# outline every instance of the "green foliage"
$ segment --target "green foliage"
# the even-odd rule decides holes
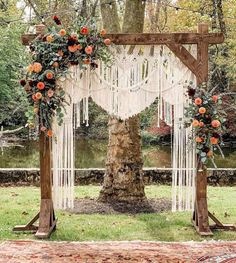
[[[23,88],[19,86],[19,79],[20,73],[22,69],[27,62],[27,53],[25,49],[22,45],[19,36],[24,32],[24,27],[19,24],[11,24],[7,26],[0,26],[0,34],[2,39],[0,42],[0,125],[21,125],[25,123],[24,113],[28,105],[25,94],[24,95]]]
[[[194,229],[191,223],[191,212],[177,212],[179,213],[166,212],[158,214],[139,214],[135,215],[119,214],[112,215],[90,214],[73,214],[66,211],[56,211],[56,215],[58,219],[57,226],[57,230],[51,235],[51,240],[83,241],[128,240],[179,241],[185,241],[224,240],[236,240],[236,233],[233,231],[214,231],[214,237],[200,237]],[[13,226],[26,223],[38,212],[40,195],[39,188],[33,187],[8,187],[1,189],[0,218],[0,240],[19,239],[34,239],[33,235],[29,233],[12,233]],[[208,192],[208,200],[209,210],[223,222],[236,224],[236,209],[235,188],[231,187],[209,187]],[[154,185],[145,187],[147,198],[166,198],[171,199],[171,186],[161,186]],[[81,186],[76,188],[76,192],[75,196],[78,198],[97,198],[99,193],[100,187],[96,186]],[[225,218],[225,211],[229,216]]]
[[[97,67],[96,60],[102,60],[108,64],[111,60],[111,55],[107,48],[109,39],[104,40],[104,33],[99,32],[93,19],[88,19],[78,18],[74,23],[73,27],[69,33],[63,27],[58,17],[54,15],[53,19],[56,25],[48,28],[48,31],[45,35],[35,39],[30,47],[32,52],[33,62],[29,65],[26,80],[21,80],[21,83],[25,88],[29,102],[34,108],[35,120],[39,120],[39,124],[42,131],[47,131],[48,136],[51,136],[49,132],[51,128],[52,117],[56,115],[59,126],[62,124],[64,115],[62,109],[65,105],[71,103],[68,99],[62,85],[61,85],[56,81],[61,77],[65,77],[68,71],[70,66],[79,65],[81,70],[86,70],[89,68],[94,69]],[[33,126],[31,115],[30,114],[29,125]]]
[[[185,110],[185,114],[186,120],[185,125],[188,127],[192,125],[193,126],[194,134],[190,139],[191,143],[196,140],[196,151],[203,164],[206,163],[209,159],[214,163],[214,157],[213,153],[218,149],[221,151],[220,145],[223,145],[222,138],[223,133],[226,131],[225,123],[226,121],[226,114],[222,107],[222,100],[221,96],[214,95],[214,90],[210,91],[206,91],[206,86],[202,85],[201,87],[194,88],[191,84],[188,88],[188,94],[191,100],[191,102]]]

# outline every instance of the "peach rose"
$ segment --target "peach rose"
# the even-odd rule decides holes
[[[51,43],[54,39],[52,35],[48,35],[46,38],[46,41],[50,43],[50,41]]]
[[[106,30],[104,29],[103,28],[100,32],[101,37],[102,36],[105,36],[106,34]]]
[[[210,139],[211,144],[215,144],[214,145],[218,143],[218,138],[212,137]]]
[[[212,98],[212,100],[216,103],[218,100],[218,96],[217,95],[213,95]]]
[[[200,107],[199,109],[199,113],[202,114],[203,114],[207,111],[206,110],[204,107]]]
[[[211,123],[212,127],[217,128],[221,125],[220,121],[216,120],[213,120]]]
[[[36,99],[39,100],[42,98],[42,94],[39,92],[38,91],[35,95]]]
[[[77,46],[77,50],[81,50],[83,48],[81,44],[78,44]]]
[[[202,99],[200,98],[196,98],[194,102],[195,102],[196,105],[201,105],[202,103]]]
[[[51,71],[47,73],[46,76],[47,79],[53,79],[54,76],[52,72]]]
[[[111,44],[111,40],[107,38],[107,39],[104,40],[104,44],[108,46]]]
[[[61,37],[65,36],[67,32],[66,31],[65,29],[61,29],[59,32],[59,34]]]
[[[196,137],[195,141],[198,143],[200,143],[204,140],[200,137]]]
[[[41,63],[37,62],[36,61],[33,65],[33,71],[37,73],[41,72],[42,71],[42,67]]]
[[[200,123],[199,121],[199,126],[202,127],[204,127],[204,123],[201,121]]]
[[[43,90],[45,88],[45,84],[43,82],[39,82],[37,83],[37,87],[39,90]]]
[[[199,121],[195,119],[192,123],[193,127],[195,127],[199,126]]]
[[[55,67],[59,67],[59,63],[58,62],[54,62],[52,66]]]
[[[27,71],[30,73],[32,73],[34,70],[34,68],[32,64],[31,64],[27,67]]]
[[[77,46],[75,45],[71,46],[68,46],[68,50],[73,53],[77,51]]]
[[[85,49],[85,51],[87,54],[91,54],[93,52],[93,48],[91,46],[87,46]]]

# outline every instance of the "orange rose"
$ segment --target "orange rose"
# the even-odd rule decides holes
[[[212,100],[216,103],[218,99],[218,96],[217,95],[213,95],[212,98]]]
[[[42,98],[42,94],[39,92],[38,91],[35,95],[36,99],[39,100]]]
[[[215,144],[214,145],[218,143],[218,138],[212,137],[210,139],[211,144]]]
[[[61,37],[65,36],[67,32],[66,31],[65,29],[61,29],[59,32],[59,34]]]
[[[104,40],[104,44],[108,46],[111,44],[111,40],[107,38],[107,39]]]
[[[106,34],[106,30],[104,29],[103,28],[100,32],[101,37],[102,36],[105,36]]]
[[[204,140],[200,137],[196,137],[195,141],[198,143],[200,143]]]
[[[77,47],[78,50],[81,50],[82,49],[82,45],[78,44]]]
[[[195,101],[196,106],[197,105],[201,105],[202,103],[202,99],[200,98],[196,98]]]
[[[192,123],[193,127],[195,127],[199,126],[199,121],[195,119]]]
[[[37,99],[35,94],[33,94],[32,97],[32,98],[35,102]]]
[[[68,46],[68,50],[73,53],[77,51],[77,46],[75,45],[71,46]]]
[[[58,62],[54,62],[52,66],[55,67],[59,67],[59,63]]]
[[[199,113],[202,114],[203,114],[207,111],[206,110],[204,107],[200,107],[199,109]]]
[[[37,87],[39,90],[43,90],[45,88],[45,84],[43,82],[39,82],[37,83]]]
[[[49,79],[53,79],[54,76],[52,72],[48,72],[46,75],[46,78]]]
[[[64,54],[62,50],[58,50],[57,54],[62,57]]]
[[[49,42],[49,43],[53,41],[54,40],[52,35],[48,35],[46,38],[47,42]]]
[[[220,121],[216,120],[213,120],[211,123],[212,127],[217,128],[221,125]]]
[[[53,135],[53,134],[52,130],[48,130],[47,132],[47,136],[50,137],[54,136]]]
[[[207,156],[208,157],[212,157],[213,156],[213,152],[212,151],[208,151]]]
[[[35,62],[33,65],[33,71],[37,73],[41,72],[42,71],[42,67],[41,63]]]
[[[204,123],[203,122],[199,122],[199,126],[202,127],[204,126]]]
[[[85,49],[85,51],[87,54],[91,54],[93,52],[93,48],[91,46],[87,46]]]
[[[82,35],[86,35],[90,32],[89,31],[87,27],[82,27],[80,31],[80,32]]]
[[[83,60],[84,64],[88,64],[86,65],[90,64],[90,60],[89,59],[85,59]]]

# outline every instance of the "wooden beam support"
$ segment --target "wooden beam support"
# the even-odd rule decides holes
[[[126,34],[120,33],[118,34],[107,34],[106,37],[111,39],[112,42],[117,45],[152,45],[175,44],[196,44],[200,42],[210,44],[218,44],[223,43],[224,39],[223,33],[166,33],[160,33],[152,34],[148,33],[136,34]],[[23,45],[27,45],[35,39],[39,34],[25,34],[21,37]]]
[[[197,59],[193,57],[193,56],[183,45],[179,44],[171,43],[172,44],[167,44],[167,46],[181,61],[181,62],[193,72],[194,75],[198,77],[198,72],[197,67],[198,69],[198,63]]]

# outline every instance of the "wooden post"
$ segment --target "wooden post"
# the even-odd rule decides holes
[[[40,132],[39,140],[40,154],[40,191],[41,196],[40,211],[28,224],[21,226],[15,226],[12,231],[29,231],[36,232],[35,236],[42,239],[47,238],[51,235],[52,231],[56,229],[56,222],[55,215],[53,207],[52,194],[52,184],[51,161],[51,139],[46,136],[44,132]],[[35,26],[37,35],[43,34],[45,30],[45,25],[41,24]],[[39,219],[39,225],[35,227],[34,223]]]
[[[236,230],[235,226],[231,225],[224,225],[214,216],[208,211],[207,198],[207,169],[201,161],[199,156],[197,156],[197,162],[196,187],[196,194],[195,207],[192,220],[194,226],[199,234],[203,236],[212,236],[213,234],[211,230],[212,229]],[[202,40],[205,39],[202,37],[197,45],[197,84],[199,85],[203,83],[207,83],[208,79],[208,47],[209,43]],[[203,35],[208,33],[208,24],[200,24],[198,27],[198,33]],[[209,223],[209,217],[216,223],[210,226]]]
[[[198,155],[197,159],[197,163],[196,186],[196,194],[195,207],[193,215],[193,223],[196,229],[200,235],[204,235],[206,236],[213,235],[209,227],[208,213],[207,198],[207,172],[206,167],[202,164]],[[208,81],[208,43],[203,42],[201,38],[197,46],[197,72],[198,70],[197,79],[197,85],[201,84]],[[208,32],[208,24],[200,24],[198,27],[198,33],[203,34]]]
[[[40,147],[40,181],[41,197],[41,201],[39,217],[39,225],[38,230],[35,235],[35,236],[39,238],[48,238],[53,230],[55,229],[56,225],[55,215],[54,213],[52,197],[52,184],[51,161],[51,139],[46,136],[44,132],[40,132],[40,139],[39,143]]]
[[[53,207],[52,194],[52,184],[51,161],[51,139],[46,136],[45,133],[41,132],[39,140],[40,152],[40,192],[41,196],[40,211],[28,224],[24,225],[15,226],[12,231],[27,231],[36,232],[35,236],[38,238],[43,239],[50,237],[52,231],[56,229],[56,222],[55,215]],[[39,219],[39,225],[35,227],[34,223]]]

